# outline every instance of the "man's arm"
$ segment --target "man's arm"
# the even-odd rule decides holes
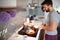
[[[51,22],[49,26],[46,26],[42,25],[42,29],[50,31],[56,30],[55,29],[57,25],[57,23],[55,22]]]
[[[50,22],[49,26],[45,25],[47,26],[43,26],[43,29],[51,31],[55,30],[59,22],[59,16],[57,12],[53,12],[50,17]]]

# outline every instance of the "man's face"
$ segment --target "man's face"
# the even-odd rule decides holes
[[[49,12],[49,6],[45,4],[43,5],[42,6],[42,7],[43,13],[44,11]]]

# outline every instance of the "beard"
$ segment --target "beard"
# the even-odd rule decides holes
[[[49,12],[51,11],[49,10],[42,10],[44,13],[44,11]]]
[[[50,12],[50,10],[46,10],[46,12]]]
[[[45,12],[43,11],[50,12],[50,10],[49,9],[45,10],[44,11],[42,7],[42,11]]]

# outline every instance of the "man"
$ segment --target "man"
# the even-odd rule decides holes
[[[43,12],[45,11],[50,13],[47,15],[49,15],[47,19],[47,25],[40,25],[42,26],[38,28],[40,29],[42,29],[46,30],[45,36],[45,40],[57,40],[57,27],[59,22],[58,18],[59,20],[59,16],[58,13],[54,10],[52,1],[47,0],[49,1],[43,1],[42,5],[41,3]]]

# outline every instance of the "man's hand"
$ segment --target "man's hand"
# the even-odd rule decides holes
[[[41,25],[40,24],[39,29],[42,29],[50,31],[54,31],[56,29],[57,23],[55,22],[51,22],[49,26],[47,25]]]
[[[40,29],[44,29],[44,25],[40,25],[39,28]]]

